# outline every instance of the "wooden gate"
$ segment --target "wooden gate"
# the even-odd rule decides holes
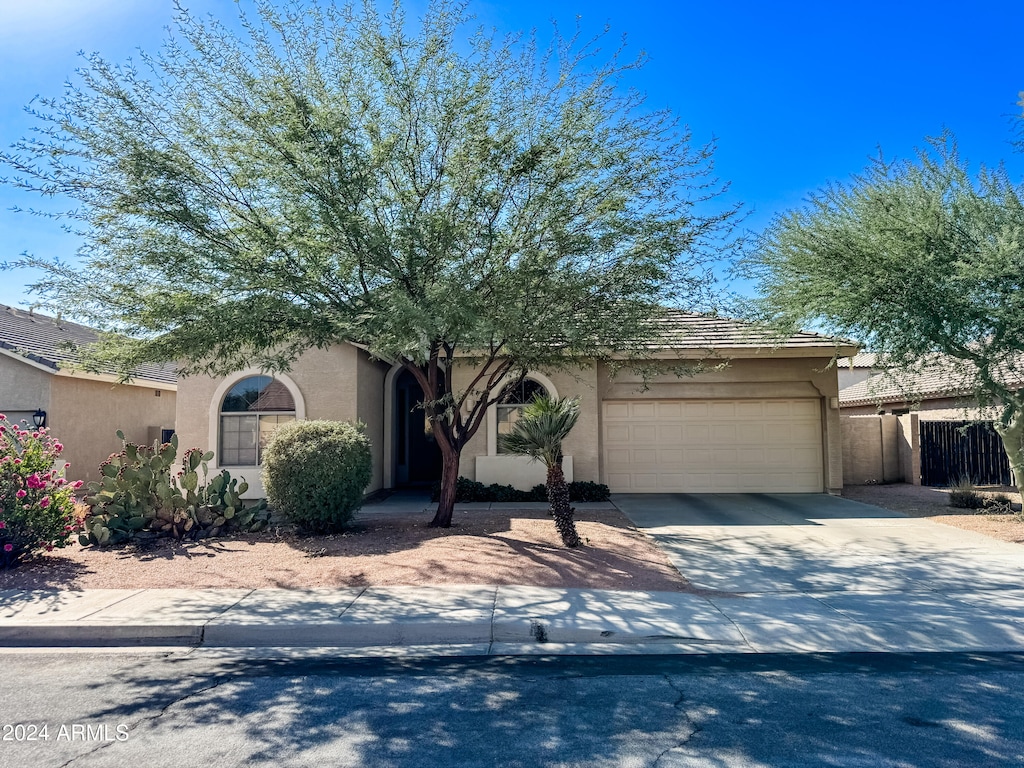
[[[1009,466],[1001,440],[990,422],[944,421],[920,421],[921,481],[924,486],[949,486],[965,478],[978,485],[1009,485],[1011,478]]]

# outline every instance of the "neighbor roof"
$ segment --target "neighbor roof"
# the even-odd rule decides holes
[[[654,349],[757,349],[768,348],[811,349],[825,348],[833,350],[841,349],[844,354],[849,354],[851,347],[856,348],[856,342],[815,333],[802,331],[781,339],[769,329],[736,319],[674,310],[667,310],[663,316],[652,320],[651,337],[647,347]]]
[[[0,348],[55,371],[81,366],[81,357],[75,348],[99,341],[99,333],[94,329],[64,320],[0,304]],[[132,378],[166,384],[174,384],[178,381],[174,365],[144,364],[132,371]]]
[[[872,369],[877,367],[877,357],[876,353],[862,352],[854,356],[840,359],[837,364],[840,369]]]
[[[935,356],[919,371],[896,373],[879,373],[839,391],[840,403],[845,406],[854,406],[898,402],[907,402],[943,398],[958,398],[971,395],[974,391],[971,376],[963,371],[960,362],[944,356]],[[1018,376],[1007,376],[1006,380],[1011,382],[1011,388],[1015,389],[1024,385]]]

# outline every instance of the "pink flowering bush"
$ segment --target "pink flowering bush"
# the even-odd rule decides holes
[[[42,551],[67,546],[79,527],[74,508],[74,493],[82,483],[68,483],[63,475],[67,465],[58,460],[64,447],[51,436],[46,428],[37,429],[11,423],[0,413],[0,567],[9,568]]]

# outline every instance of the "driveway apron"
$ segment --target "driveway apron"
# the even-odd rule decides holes
[[[793,635],[805,650],[814,647],[815,626],[825,635],[829,624],[844,622],[853,645],[870,649],[879,631],[893,642],[899,634],[916,648],[924,641],[939,650],[963,647],[1019,648],[1024,642],[1024,547],[947,526],[825,494],[622,494],[612,500],[639,528],[652,537],[693,587],[736,623],[752,645]],[[863,643],[856,642],[858,631],[866,637]]]

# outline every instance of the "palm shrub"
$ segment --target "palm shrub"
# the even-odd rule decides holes
[[[82,482],[68,483],[63,475],[68,464],[58,461],[64,447],[43,428],[38,429],[14,424],[0,413],[0,566],[8,568],[42,551],[67,546],[78,527],[74,504],[74,493]]]
[[[268,502],[275,512],[280,512],[302,527],[315,531],[337,530],[348,524],[363,501],[365,488],[370,483],[372,464],[370,443],[361,425],[322,420],[304,420],[286,424],[278,428],[264,451],[262,477]]]
[[[557,530],[565,546],[576,547],[582,544],[573,519],[574,510],[570,505],[569,491],[562,469],[562,442],[578,421],[580,407],[579,398],[553,398],[546,396],[537,396],[533,401],[525,406],[520,417],[515,423],[511,432],[500,437],[503,447],[510,453],[527,456],[535,460],[543,461],[547,469],[547,490],[548,500]]]

